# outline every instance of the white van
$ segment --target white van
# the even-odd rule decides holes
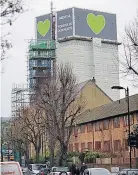
[[[85,168],[84,175],[111,175],[110,171],[104,168],[87,168],[86,170]]]
[[[0,162],[1,171],[1,175],[8,175],[6,174],[15,175],[23,175],[22,170],[19,163],[17,162],[12,162],[14,161],[10,162]]]

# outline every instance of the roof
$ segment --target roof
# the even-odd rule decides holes
[[[74,96],[77,96],[78,94],[83,88],[90,80],[88,80],[83,82],[82,82],[76,85],[74,89]]]
[[[113,101],[100,87],[92,80],[91,79],[80,83],[76,85],[74,89],[74,92],[73,96],[76,96],[80,93],[78,92],[82,92],[81,91],[87,83],[91,82],[92,83],[99,89],[102,93],[112,101]]]
[[[105,119],[111,117],[119,116],[120,115],[127,114],[127,110],[128,111],[126,98],[123,98],[123,99],[115,101],[111,103],[107,104],[94,108],[90,110],[91,109],[86,110],[84,113],[80,114],[76,122],[78,124],[88,123],[88,122],[100,120]],[[130,103],[130,111],[131,113],[134,112],[138,111],[138,94],[136,94],[132,96],[131,95],[129,99]]]

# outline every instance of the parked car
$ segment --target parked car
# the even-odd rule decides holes
[[[51,175],[71,175],[71,174],[68,167],[52,167],[50,174]]]
[[[86,170],[85,168],[84,175],[111,175],[110,171],[104,168],[87,168]]]
[[[32,175],[32,174],[29,170],[28,168],[24,167],[23,166],[22,171],[23,175]]]
[[[41,168],[40,173],[40,175],[48,175],[50,173],[50,169],[46,168]]]
[[[122,170],[118,172],[118,175],[138,175],[138,169],[122,169]]]
[[[28,167],[30,172],[34,175],[40,175],[40,170],[43,168],[47,168],[47,165],[45,164],[29,164]]]

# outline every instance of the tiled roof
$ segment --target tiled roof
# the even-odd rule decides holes
[[[127,114],[127,103],[126,98],[123,98],[123,99],[115,101],[111,103],[103,105],[99,107],[94,108],[90,110],[90,109],[87,110],[79,116],[76,122],[76,124],[80,124],[87,123],[92,121],[101,120],[106,118],[118,116],[122,114]],[[131,95],[129,99],[130,103],[130,112],[138,111],[138,94],[136,94],[132,96]]]

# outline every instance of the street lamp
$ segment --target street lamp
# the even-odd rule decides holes
[[[130,111],[129,106],[130,108],[129,103],[129,88],[127,88],[129,87],[125,88],[121,86],[112,86],[111,89],[116,89],[120,90],[124,89],[125,91],[125,93],[127,101],[128,117],[128,131],[129,139],[131,134],[130,125]],[[132,168],[132,167],[131,156],[132,158],[131,153],[132,147],[130,143],[129,145],[130,145],[129,157],[130,161],[130,168]]]

